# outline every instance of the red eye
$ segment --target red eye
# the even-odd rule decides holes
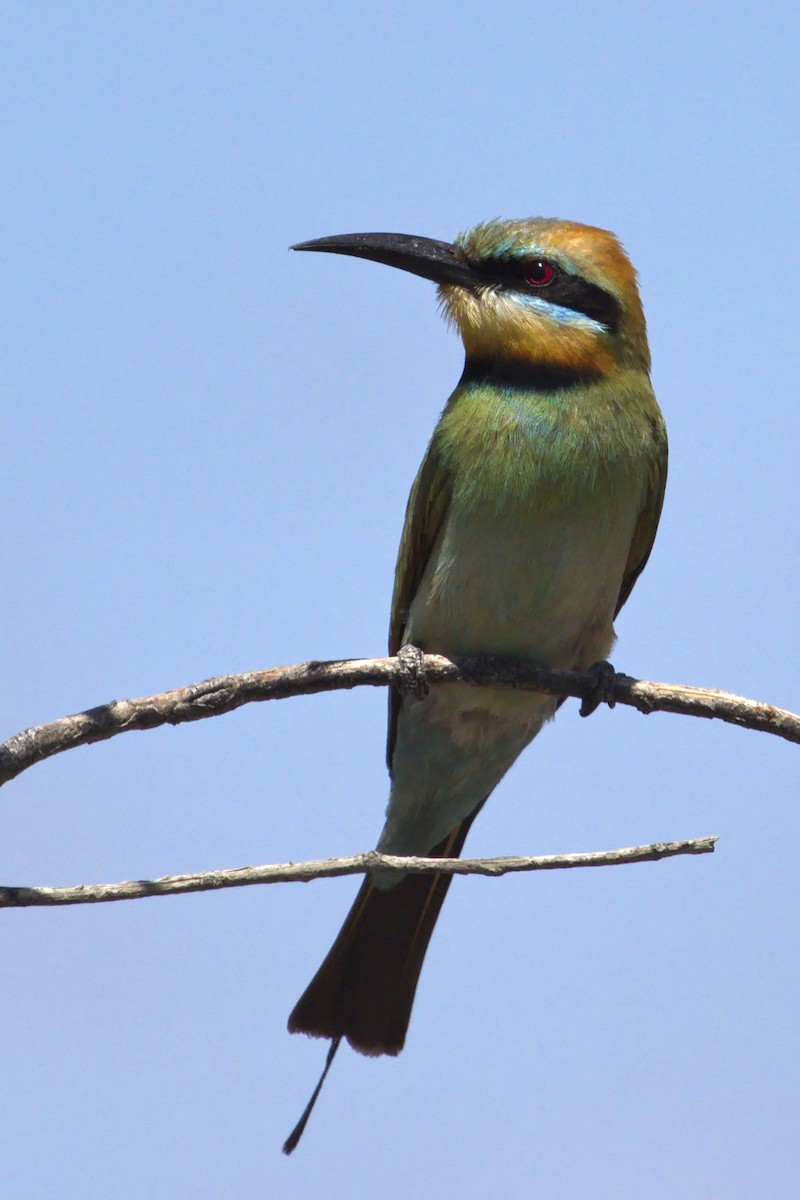
[[[553,266],[544,260],[538,260],[529,264],[527,268],[525,277],[528,284],[535,287],[541,287],[546,285],[551,282],[555,274]]]

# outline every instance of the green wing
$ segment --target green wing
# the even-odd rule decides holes
[[[651,553],[662,509],[667,476],[668,460],[668,447],[666,431],[661,419],[654,421],[653,433],[655,450],[650,482],[644,505],[636,525],[615,611],[616,616],[628,598]]]
[[[443,462],[434,437],[429,446],[411,490],[407,507],[396,567],[389,633],[389,654],[394,656],[401,647],[410,607],[425,571],[427,563],[450,504],[452,485],[450,474]],[[387,763],[391,772],[401,694],[395,686],[389,689],[389,718],[387,740]]]

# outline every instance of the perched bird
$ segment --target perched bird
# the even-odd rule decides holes
[[[585,669],[605,660],[615,639],[613,622],[650,555],[661,510],[667,470],[667,437],[651,384],[645,321],[633,267],[615,236],[599,228],[553,219],[484,222],[450,243],[389,233],[342,235],[301,243],[293,249],[352,255],[400,268],[436,282],[445,317],[461,333],[466,353],[464,371],[440,418],[410,494],[397,564],[389,636],[390,655],[407,645],[449,656],[488,655],[532,659],[552,667]],[[425,699],[395,688],[390,694],[388,744],[391,792],[378,850],[396,855],[458,856],[474,818],[505,773],[558,707],[557,698],[531,692],[451,684],[432,688]],[[289,1018],[289,1031],[333,1039],[324,1072],[300,1123],[283,1149],[294,1149],[342,1037],[364,1055],[397,1054],[404,1044],[420,970],[451,876],[382,876],[365,879],[337,939]]]

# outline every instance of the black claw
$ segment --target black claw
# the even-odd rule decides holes
[[[614,668],[610,662],[603,660],[592,665],[586,673],[593,676],[593,687],[591,692],[581,700],[580,717],[589,717],[603,702],[613,709],[616,703],[614,693],[617,674]]]
[[[397,657],[400,668],[400,675],[398,681],[398,685],[401,691],[412,696],[417,699],[423,699],[430,693],[424,665],[424,652],[418,647],[411,644],[406,644],[397,652]]]

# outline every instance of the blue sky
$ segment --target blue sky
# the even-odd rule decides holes
[[[2,735],[116,697],[145,694],[228,671],[383,652],[396,547],[408,489],[437,416],[461,369],[461,347],[438,319],[432,285],[367,263],[286,252],[292,241],[373,228],[446,238],[488,216],[557,215],[609,227],[621,236],[641,274],[658,393],[671,434],[670,485],[654,556],[619,622],[615,665],[635,676],[717,686],[798,710],[797,14],[790,5],[493,5],[162,3],[7,3],[0,49],[2,256],[0,300],[4,605]],[[323,1046],[285,1034],[285,1017],[334,935],[356,886],[351,879],[82,909],[5,912],[0,1151],[4,1193],[26,1197],[285,1196],[532,1195],[580,1200],[788,1196],[798,1179],[798,750],[768,737],[678,717],[603,711],[583,722],[571,703],[512,770],[470,835],[471,854],[552,853],[718,833],[716,855],[633,868],[455,882],[426,962],[406,1050],[395,1062],[341,1053],[299,1152],[288,1162],[278,1152],[320,1069]],[[69,884],[355,852],[374,844],[385,804],[384,695],[363,690],[246,709],[216,721],[119,738],[40,765],[4,790],[0,883]]]

